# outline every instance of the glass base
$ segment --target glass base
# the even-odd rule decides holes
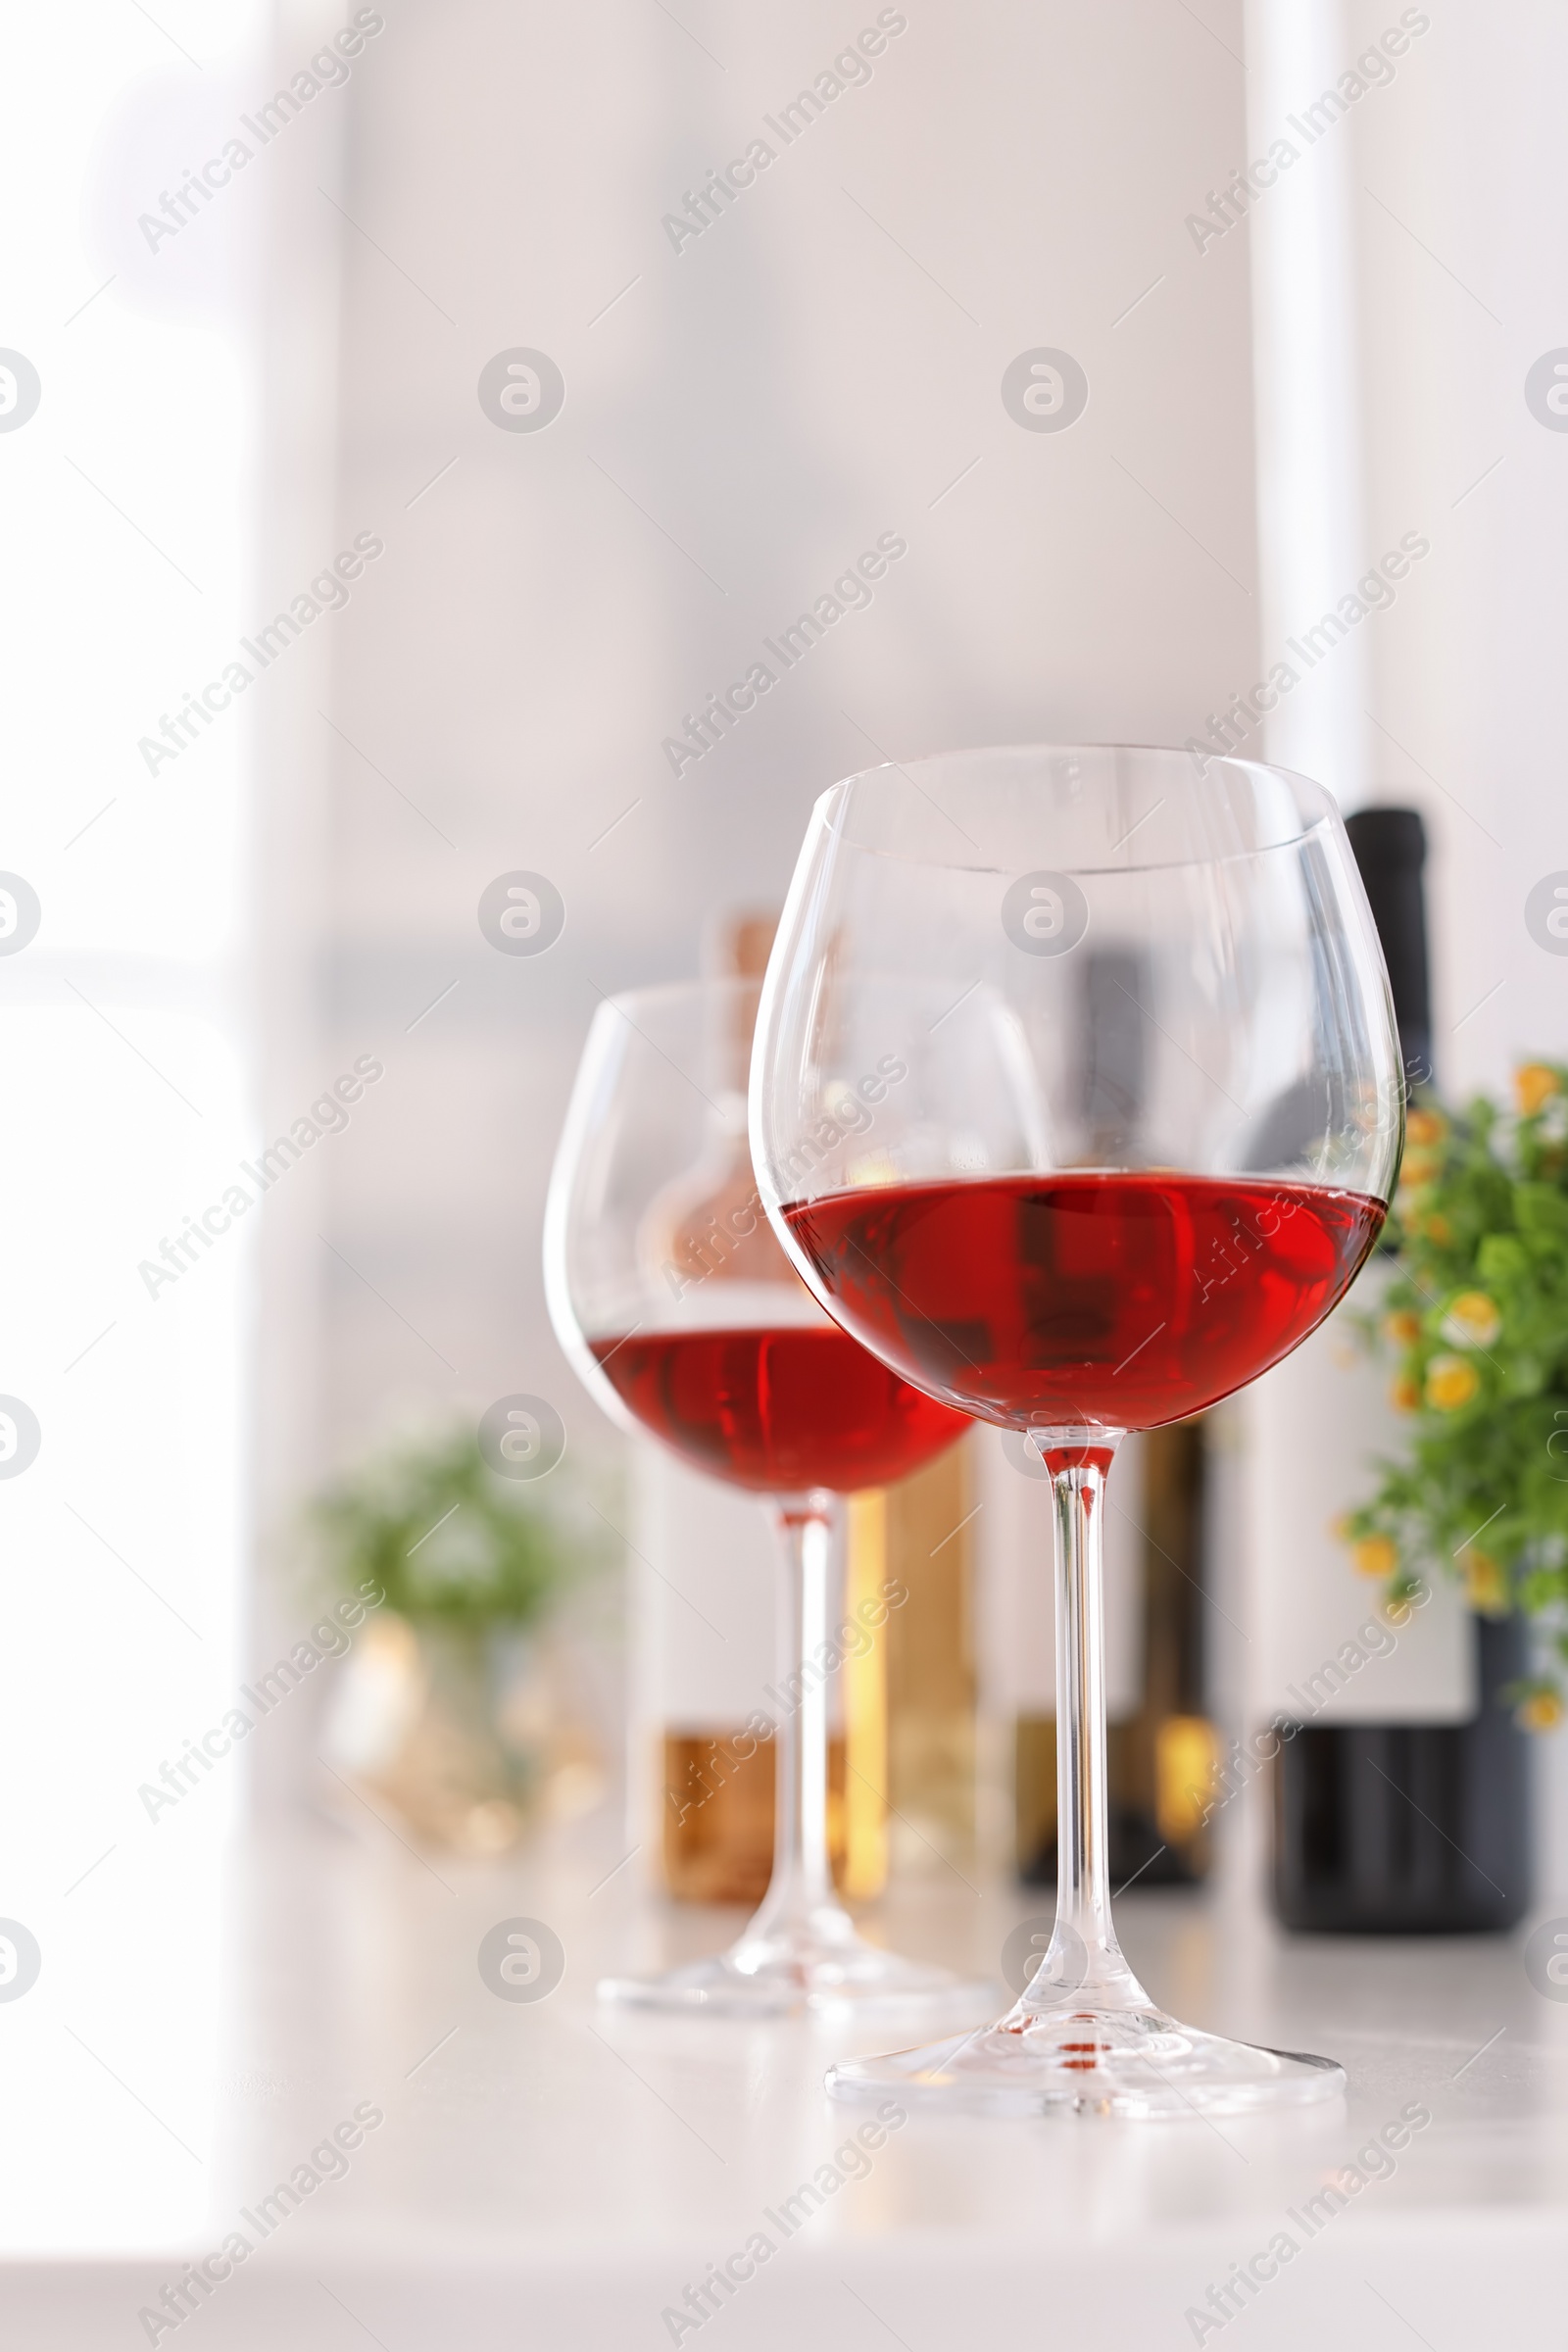
[[[1152,2005],[1083,2009],[1030,2016],[1014,2012],[995,2026],[910,2050],[835,2064],[825,2079],[831,2097],[872,2103],[893,2094],[912,2109],[1006,2116],[1076,2113],[1134,2119],[1233,2115],[1310,2104],[1339,2097],[1348,2085],[1344,2070],[1333,2060],[1246,2044],[1183,2026]]]
[[[846,1933],[826,1933],[805,1926],[745,1935],[723,1953],[682,1966],[655,1979],[607,1979],[597,1985],[601,2001],[643,2010],[762,2018],[796,2014],[903,2016],[910,2023],[991,2004],[997,1995],[994,1983],[962,1979],[942,1968],[906,1959],[864,1941],[845,1920]]]

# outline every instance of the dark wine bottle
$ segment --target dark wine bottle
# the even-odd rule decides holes
[[[1112,1886],[1184,1887],[1201,1882],[1211,1865],[1205,1809],[1219,1743],[1206,1710],[1204,1490],[1206,1462],[1202,1415],[1130,1438],[1120,1451],[1106,1536],[1107,1595],[1117,1584],[1110,1605],[1133,1607],[1138,1617],[1131,1690],[1113,1692],[1107,1729],[1108,1856]],[[1099,946],[1083,957],[1082,1059],[1078,1075],[1081,1159],[1085,1165],[1148,1164],[1165,1157],[1148,1128],[1145,1020],[1138,1007],[1149,997],[1145,959],[1131,949]],[[1020,1709],[1016,1727],[1014,1788],[1018,1874],[1025,1886],[1056,1886],[1054,1720],[1053,1716]],[[1048,1513],[1041,1513],[1044,1546],[1052,1540]],[[1040,1577],[1044,1563],[1036,1557],[1024,1572]]]
[[[1318,1720],[1293,1713],[1281,1719],[1273,1772],[1274,1823],[1273,1896],[1278,1917],[1290,1929],[1341,1933],[1444,1933],[1508,1929],[1527,1911],[1531,1896],[1532,1851],[1528,1738],[1516,1728],[1500,1693],[1526,1670],[1526,1631],[1518,1616],[1498,1621],[1473,1618],[1457,1632],[1474,1649],[1473,1711],[1466,1720],[1422,1721],[1420,1679],[1405,1677],[1401,1720]],[[1388,966],[1408,1086],[1415,1097],[1434,1081],[1423,873],[1426,844],[1418,811],[1369,808],[1347,821]],[[1286,1377],[1316,1382],[1334,1395],[1295,1397],[1299,1426],[1314,1431],[1324,1491],[1355,1486],[1368,1433],[1355,1419],[1353,1392],[1326,1355],[1303,1352]],[[1316,1691],[1303,1659],[1296,1687]],[[1276,1574],[1288,1565],[1282,1554],[1261,1565]],[[1369,1702],[1379,1685],[1364,1682]]]

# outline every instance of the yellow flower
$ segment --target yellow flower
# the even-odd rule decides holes
[[[1502,1327],[1502,1319],[1494,1299],[1478,1290],[1459,1294],[1450,1303],[1440,1327],[1442,1336],[1451,1346],[1486,1349],[1497,1339]]]
[[[1428,1367],[1425,1392],[1426,1401],[1438,1410],[1456,1411],[1473,1399],[1480,1388],[1480,1377],[1473,1363],[1460,1356],[1444,1354],[1433,1357]]]
[[[1489,1617],[1500,1617],[1508,1614],[1510,1599],[1507,1580],[1499,1563],[1485,1553],[1469,1548],[1461,1557],[1468,1604],[1473,1611]]]
[[[1564,1708],[1562,1699],[1554,1690],[1539,1689],[1523,1701],[1515,1711],[1515,1720],[1521,1729],[1532,1732],[1548,1732],[1556,1729],[1563,1719]]]
[[[1421,1318],[1409,1309],[1393,1310],[1385,1316],[1382,1327],[1385,1339],[1392,1345],[1409,1346],[1419,1339],[1421,1331]]]
[[[1521,1113],[1528,1116],[1538,1112],[1546,1102],[1561,1090],[1561,1083],[1555,1071],[1541,1063],[1529,1063],[1520,1067],[1515,1074],[1515,1091]]]
[[[1417,1149],[1407,1149],[1402,1159],[1400,1169],[1400,1183],[1413,1188],[1428,1184],[1438,1173],[1441,1166],[1441,1156],[1434,1152]]]
[[[1398,1563],[1397,1549],[1392,1539],[1384,1535],[1374,1535],[1354,1542],[1351,1546],[1351,1560],[1356,1574],[1372,1579],[1386,1579],[1394,1573]]]
[[[1440,1113],[1422,1108],[1409,1111],[1406,1122],[1406,1135],[1409,1143],[1418,1147],[1429,1147],[1441,1143],[1447,1133],[1447,1122]]]
[[[1453,1240],[1452,1228],[1448,1220],[1439,1212],[1433,1212],[1414,1221],[1417,1230],[1439,1246],[1446,1246]]]
[[[1402,1412],[1413,1412],[1420,1402],[1421,1393],[1418,1382],[1409,1373],[1399,1373],[1391,1385],[1389,1396],[1394,1409]]]

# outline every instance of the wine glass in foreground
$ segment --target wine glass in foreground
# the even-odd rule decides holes
[[[763,2015],[874,2003],[924,2006],[977,1988],[862,1940],[832,1889],[827,1850],[828,1683],[841,1649],[866,1637],[838,1625],[832,1581],[841,1494],[893,1482],[931,1459],[964,1432],[965,1419],[868,1353],[822,1311],[774,1240],[759,1200],[746,1143],[745,1083],[760,984],[739,979],[653,989],[604,1002],[590,1031],[555,1166],[546,1222],[546,1288],[557,1332],[585,1384],[622,1425],[652,1433],[693,1467],[769,1499],[781,1538],[780,1693],[771,1729],[776,1770],[774,1868],[765,1900],[730,1950],[650,1981],[610,1980],[601,1997],[642,2007]],[[887,1067],[841,1107],[872,1149]]]
[[[752,1153],[770,1219],[806,1278],[843,1327],[931,1398],[1027,1436],[1052,1474],[1055,1494],[1058,1894],[1054,1940],[1013,2009],[977,2034],[832,2069],[831,2091],[1015,2114],[1061,2108],[1138,2117],[1238,2111],[1335,2096],[1346,2078],[1332,2061],[1259,2048],[1182,2026],[1152,2002],[1119,1950],[1109,1911],[1101,1555],[1106,1478],[1120,1437],[1193,1414],[1250,1381],[1297,1346],[1340,1299],[1377,1239],[1403,1135],[1399,1053],[1380,949],[1342,823],[1330,797],[1307,780],[1256,763],[1155,750],[1041,747],[954,754],[852,777],[817,804],[766,975],[751,1076]],[[860,1070],[890,1054],[907,1071],[880,1114],[873,1155],[837,1131],[834,1106]]]

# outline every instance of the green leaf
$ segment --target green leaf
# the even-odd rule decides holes
[[[1529,1257],[1522,1242],[1513,1234],[1487,1234],[1481,1241],[1477,1255],[1477,1269],[1484,1282],[1504,1286],[1527,1277],[1530,1269]]]
[[[1535,1238],[1568,1243],[1568,1198],[1555,1187],[1542,1183],[1519,1183],[1513,1189],[1514,1212],[1520,1232]]]
[[[388,1607],[409,1618],[475,1631],[500,1623],[519,1627],[537,1619],[564,1587],[594,1556],[591,1544],[568,1529],[551,1500],[496,1477],[485,1464],[470,1428],[411,1446],[351,1475],[320,1496],[312,1514],[332,1582],[348,1591],[371,1576],[382,1586]]]

